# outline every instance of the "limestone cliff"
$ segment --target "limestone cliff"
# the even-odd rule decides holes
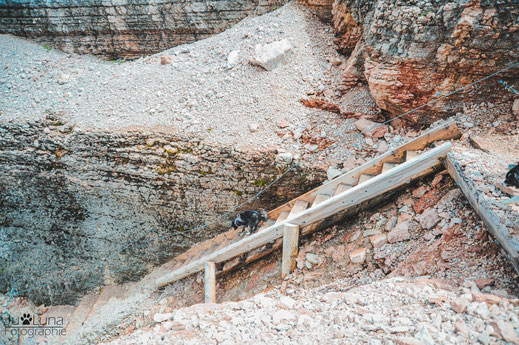
[[[0,257],[4,266],[0,281],[0,292],[30,290],[28,296],[36,303],[57,304],[72,303],[85,292],[104,285],[139,279],[153,266],[168,260],[189,248],[193,243],[213,237],[222,230],[228,230],[230,215],[212,225],[193,232],[188,231],[216,218],[253,195],[286,168],[274,162],[275,152],[240,152],[228,147],[209,145],[197,140],[157,133],[84,131],[78,130],[50,116],[46,121],[0,124]],[[293,174],[288,174],[258,200],[262,207],[273,207],[313,186],[318,181],[299,170]]]
[[[202,0],[186,1],[171,0],[167,1],[139,0],[90,0],[86,1],[72,0],[47,1],[43,0],[31,1],[18,1],[8,0],[0,2],[0,33],[7,33],[33,39],[53,47],[69,52],[94,54],[110,59],[132,59],[162,51],[176,45],[192,42],[219,33],[251,14],[262,14],[284,4],[287,0],[242,0],[206,1]]]
[[[369,0],[335,0],[333,7],[333,22],[336,32],[339,51],[350,57],[344,73],[345,85],[366,80],[378,106],[394,115],[399,115],[513,64],[519,61],[519,2],[515,0],[500,0],[496,1],[480,0],[463,1]],[[413,123],[430,123],[439,117],[451,115],[462,110],[464,105],[486,101],[496,102],[510,100],[515,94],[498,80],[516,88],[519,83],[519,66],[465,91],[449,97],[408,116]]]

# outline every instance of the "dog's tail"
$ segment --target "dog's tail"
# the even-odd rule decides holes
[[[266,210],[265,209],[261,209],[260,212],[261,218],[264,222],[265,221],[268,219],[268,214]]]

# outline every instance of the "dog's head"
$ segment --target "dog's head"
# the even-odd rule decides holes
[[[239,226],[236,224],[236,220],[237,219],[233,220],[231,224],[232,228],[236,230]]]
[[[504,184],[510,186],[514,186],[519,188],[519,164],[518,164],[510,170],[507,174],[505,179]]]

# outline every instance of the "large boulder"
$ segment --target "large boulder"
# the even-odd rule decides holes
[[[456,2],[444,0],[435,1],[387,0],[336,0],[333,9],[333,22],[337,37],[338,51],[350,56],[344,74],[345,84],[358,80],[366,81],[379,107],[395,115],[402,114],[513,64],[519,57],[519,26],[517,22],[519,7],[508,1],[472,1]],[[498,77],[489,79],[462,92],[452,95],[408,115],[407,119],[417,123],[428,124],[437,119],[463,110],[464,105],[486,101],[509,101],[514,94],[498,83]],[[519,67],[508,70],[500,76],[512,85],[519,83]]]
[[[252,63],[260,66],[269,71],[275,69],[288,62],[288,58],[292,52],[292,46],[289,40],[285,39],[273,42],[269,44],[263,45],[256,45]]]

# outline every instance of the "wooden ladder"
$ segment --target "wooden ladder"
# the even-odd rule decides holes
[[[422,153],[417,153],[435,141],[459,138],[461,135],[454,121],[449,121],[444,124],[428,131],[407,143],[372,160],[284,204],[268,213],[269,218],[256,233],[244,238],[238,236],[239,230],[231,230],[212,239],[195,246],[177,258],[177,263],[173,271],[155,280],[158,288],[207,268],[206,272],[206,301],[214,302],[215,274],[223,274],[258,259],[284,245],[282,269],[282,274],[286,275],[292,272],[297,254],[297,242],[299,237],[306,235],[316,228],[315,225],[325,218],[374,198],[408,183],[412,180],[429,174],[437,167],[441,165],[440,161],[451,148],[451,143],[446,143]],[[221,266],[216,273],[217,264]]]

